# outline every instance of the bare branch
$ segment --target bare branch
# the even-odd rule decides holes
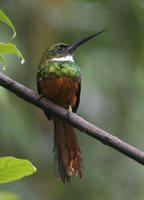
[[[19,97],[32,104],[42,109],[43,110],[49,110],[52,114],[57,116],[65,120],[76,128],[90,136],[100,141],[104,144],[110,146],[120,152],[138,162],[144,165],[144,152],[143,152],[124,142],[118,138],[91,124],[82,118],[77,115],[73,113],[68,114],[66,110],[63,108],[53,103],[37,94],[28,88],[13,80],[5,75],[1,73],[0,74],[0,85],[5,88],[7,89]]]

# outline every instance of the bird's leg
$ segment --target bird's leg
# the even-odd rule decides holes
[[[37,98],[37,102],[41,100],[43,97],[44,99],[44,95],[39,95],[38,100]]]
[[[69,108],[68,109],[69,113],[72,112],[72,108],[69,104]]]
[[[69,118],[72,111],[72,108],[69,104],[69,108],[67,109],[67,113],[66,114],[67,118]]]

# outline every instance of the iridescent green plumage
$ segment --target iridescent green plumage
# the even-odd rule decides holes
[[[74,79],[80,77],[80,71],[77,65],[74,63],[70,61],[60,62],[62,61],[52,61],[46,60],[45,62],[41,64],[38,70],[38,73],[41,78],[50,78],[48,79],[58,78],[64,76],[70,77]]]

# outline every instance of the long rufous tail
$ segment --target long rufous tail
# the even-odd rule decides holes
[[[81,152],[78,145],[77,140],[73,127],[64,121],[60,119],[56,118],[54,118],[54,147],[56,171],[58,175],[62,180],[64,183],[69,182],[70,182],[70,178],[74,173],[77,177],[82,178],[83,172],[83,167],[81,155]]]

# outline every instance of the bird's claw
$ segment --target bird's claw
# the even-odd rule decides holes
[[[41,100],[41,99],[45,97],[43,95],[39,95],[38,100],[37,98],[37,102]]]
[[[68,112],[66,114],[67,118],[69,118],[72,111],[72,109],[70,105],[69,104],[69,108],[67,110]]]

